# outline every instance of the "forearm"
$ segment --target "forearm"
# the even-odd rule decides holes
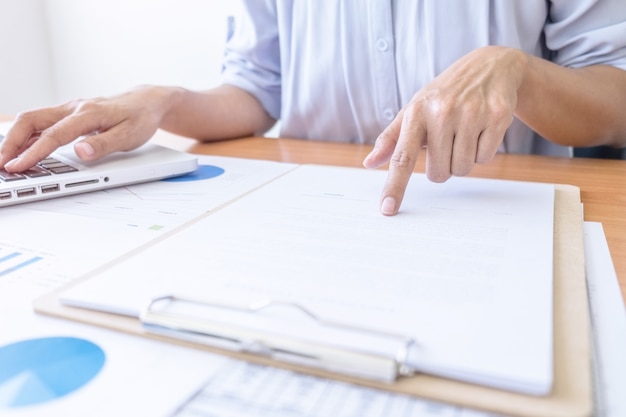
[[[518,92],[518,99],[515,115],[539,134],[552,141],[567,146],[586,146],[608,145],[620,147],[626,146],[626,118],[623,113],[626,108],[626,71],[611,66],[594,66],[578,69],[566,68],[536,57],[529,57],[526,70]]]
[[[263,133],[273,125],[275,121],[265,111],[257,100],[253,96],[241,89],[230,85],[223,85],[214,89],[198,92],[175,87],[155,87],[154,93],[165,103],[164,110],[159,125],[163,129],[184,136],[206,141],[247,136]]]

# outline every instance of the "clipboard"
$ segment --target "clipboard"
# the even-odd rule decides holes
[[[164,341],[171,342],[265,365],[281,367],[326,378],[331,378],[368,387],[400,393],[474,409],[517,417],[590,417],[593,413],[593,402],[591,376],[590,324],[584,266],[583,219],[579,188],[567,185],[555,185],[554,254],[554,380],[552,392],[543,397],[525,395],[423,374],[402,376],[391,383],[360,378],[303,365],[274,360],[251,349],[237,352],[224,348],[208,346],[194,341],[148,331],[138,319],[67,306],[60,303],[58,296],[75,282],[46,295],[34,302],[35,311],[39,313],[86,323]],[[401,364],[397,361],[391,365],[398,372],[401,368]]]
[[[237,352],[245,352],[275,360],[360,378],[391,383],[401,377],[414,375],[414,370],[408,365],[410,348],[417,342],[410,337],[386,331],[321,318],[307,308],[296,303],[273,300],[267,300],[249,305],[235,305],[216,300],[197,299],[172,296],[155,297],[141,313],[139,318],[145,331],[214,347],[219,347]],[[303,329],[322,328],[328,331],[321,339],[310,338],[305,340],[296,338],[291,335],[273,333],[262,325],[242,326],[235,323],[214,320],[211,313],[228,311],[243,317],[257,316],[265,311],[279,308],[286,310],[291,315],[300,314]],[[208,313],[204,315],[178,311],[171,311],[166,308],[178,304],[191,305]],[[354,343],[349,346],[331,342],[337,332],[351,335]],[[391,348],[384,354],[368,348],[374,340],[385,343]]]

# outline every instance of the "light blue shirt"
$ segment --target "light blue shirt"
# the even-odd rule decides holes
[[[477,48],[488,45],[506,45],[550,60],[561,65],[574,68],[597,64],[613,65],[626,69],[626,0],[252,0],[242,0],[241,11],[235,16],[233,31],[227,44],[224,59],[223,82],[241,87],[255,96],[270,115],[281,121],[281,136],[286,137],[371,144],[415,93],[462,56]],[[509,152],[569,155],[569,149],[545,141],[516,119],[508,130],[500,150]]]

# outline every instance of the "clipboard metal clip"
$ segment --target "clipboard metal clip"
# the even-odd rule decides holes
[[[351,376],[390,383],[402,376],[410,376],[415,372],[408,364],[408,356],[411,349],[416,343],[412,338],[387,332],[324,319],[298,303],[270,300],[266,300],[250,305],[236,305],[219,302],[167,295],[154,298],[140,314],[140,319],[146,331],[208,346],[265,357],[275,360]],[[305,325],[328,334],[322,340],[306,337],[306,330],[297,336],[294,332],[280,331],[281,320],[270,313],[272,309],[301,313],[304,317]],[[337,342],[333,336],[340,333],[349,334],[349,340],[355,340],[355,346]],[[251,323],[260,317],[265,325],[268,319],[278,323],[278,327],[266,326],[254,327]],[[387,349],[371,348],[369,341],[384,345]],[[225,322],[223,313],[236,319],[232,322]]]

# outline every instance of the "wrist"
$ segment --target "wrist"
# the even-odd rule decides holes
[[[186,90],[184,88],[171,86],[141,85],[134,88],[131,93],[139,96],[140,100],[145,104],[145,107],[153,116],[157,120],[159,127],[162,127],[163,123],[182,101]]]

